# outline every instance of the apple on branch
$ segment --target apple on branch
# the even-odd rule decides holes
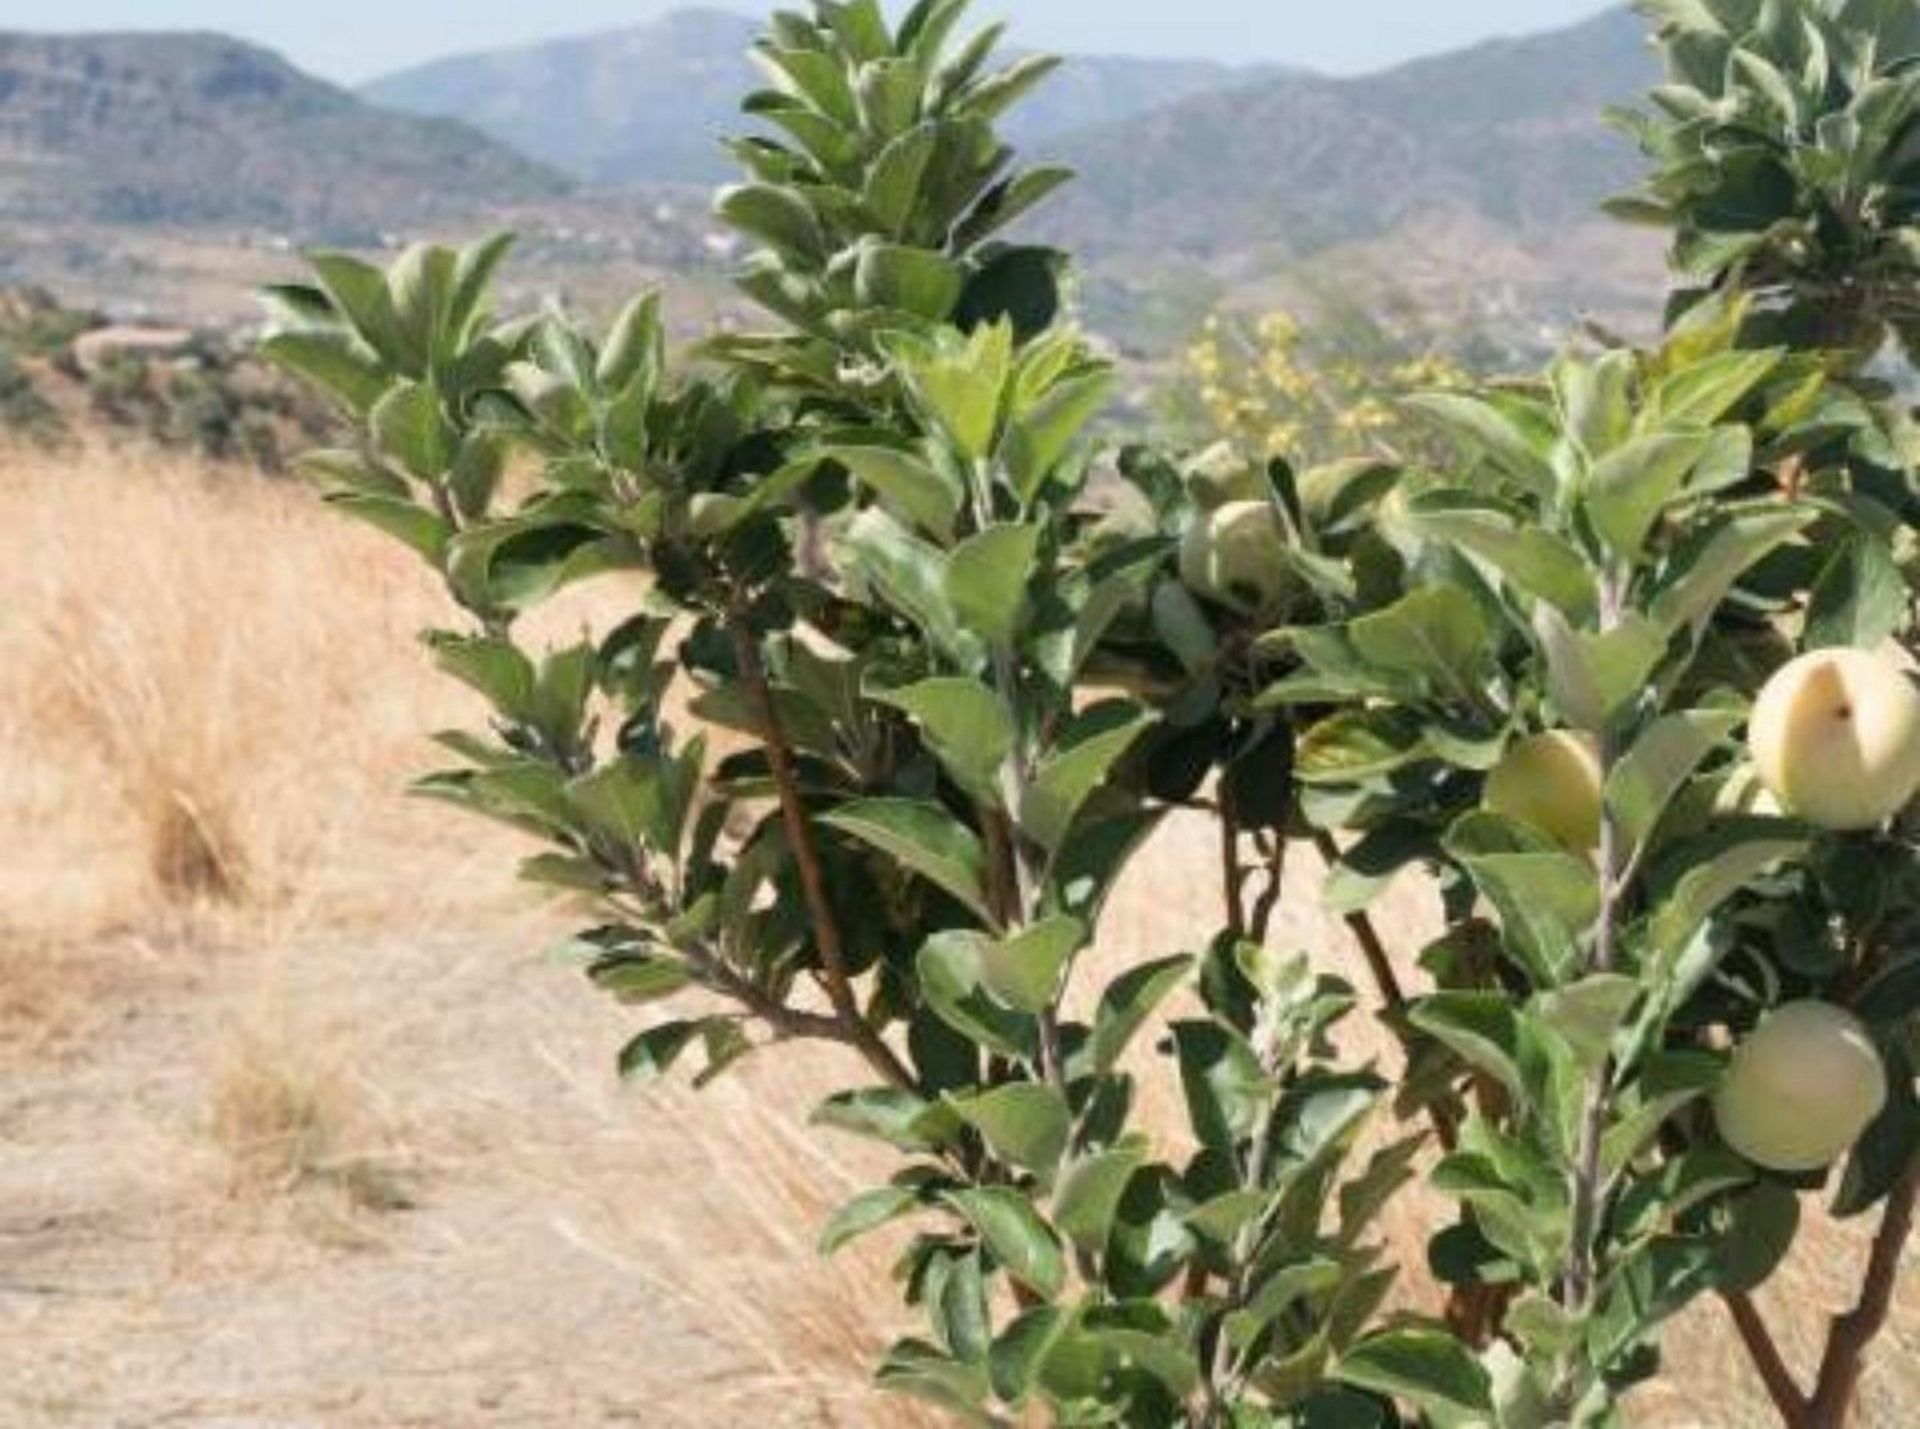
[[[1836,832],[1874,828],[1905,807],[1920,789],[1920,695],[1905,672],[1890,658],[1856,649],[1826,649],[1803,655],[1778,670],[1762,689],[1749,724],[1749,746],[1762,781],[1789,814]]]
[[[1808,999],[1779,1007],[1737,1048],[1713,1106],[1724,1141],[1745,1158],[1767,1169],[1793,1174],[1827,1167],[1849,1150],[1884,1107],[1889,1092],[1885,1066],[1866,1028],[1847,1011],[1828,1003]]]
[[[1587,853],[1598,847],[1602,813],[1602,774],[1597,740],[1590,734],[1566,729],[1530,735],[1511,744],[1487,780],[1482,801],[1486,810],[1525,823],[1574,852]]]

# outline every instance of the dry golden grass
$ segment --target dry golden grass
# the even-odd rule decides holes
[[[424,1208],[339,1243],[401,1247],[355,1269],[354,1290],[416,1274],[490,1319],[447,1329],[556,1373],[567,1356],[603,1355],[596,1371],[646,1404],[650,1423],[912,1424],[931,1421],[871,1398],[869,1367],[898,1319],[884,1238],[823,1267],[812,1251],[816,1228],[840,1198],[885,1173],[885,1158],[801,1125],[812,1101],[857,1072],[831,1053],[779,1048],[705,1094],[668,1086],[637,1099],[614,1088],[606,1065],[630,1021],[566,976],[527,957],[561,925],[510,889],[516,841],[396,792],[435,758],[424,732],[475,718],[470,700],[432,672],[412,637],[447,613],[431,581],[404,552],[322,511],[303,492],[142,454],[96,451],[79,459],[0,453],[0,824],[14,833],[0,874],[0,1053],[76,1119],[60,1133],[79,1145],[163,1069],[185,1065],[186,1132],[142,1134],[137,1167],[102,1147],[86,1162],[107,1195],[150,1183],[157,1146],[185,1161],[213,1147],[218,1170],[141,1220],[194,1241],[169,1272],[208,1294],[228,1193],[320,1187],[362,1224],[419,1186]],[[1173,826],[1147,854],[1118,899],[1102,943],[1107,966],[1192,947],[1218,883],[1205,831]],[[1670,1374],[1641,1400],[1637,1423],[1741,1428],[1771,1421],[1716,1310],[1704,1305],[1678,1328]],[[1808,1362],[1825,1314],[1844,1306],[1860,1235],[1818,1228],[1765,1298],[1797,1363]],[[590,1348],[520,1311],[522,1297],[563,1317],[595,1273],[627,1296],[635,1283],[698,1342]],[[1920,1308],[1911,1292],[1870,1377],[1861,1424],[1878,1429],[1920,1422],[1914,1346]],[[1313,858],[1299,857],[1276,936],[1360,977],[1340,926],[1316,910]],[[85,1405],[47,1423],[120,1422],[135,1402],[157,1417],[176,1387],[126,1372],[83,1402],[55,1385],[44,1402]],[[314,1309],[291,1276],[255,1286],[254,1312],[279,1311],[293,1337],[355,1314],[353,1298]],[[1400,949],[1417,947],[1434,914],[1430,895],[1409,887],[1387,904],[1385,930]],[[1410,1201],[1386,1229],[1399,1261],[1418,1267],[1429,1207]],[[421,1339],[404,1365],[365,1368],[372,1381],[453,1373]],[[506,1246],[492,1281],[464,1260],[440,1269],[443,1245],[475,1255]],[[373,1402],[324,1423],[392,1423],[403,1411]],[[589,1410],[558,1402],[515,1423],[574,1423]],[[1174,1125],[1177,1099],[1162,1078],[1148,1114]],[[112,1071],[127,1038],[143,1029],[145,1061]],[[66,1335],[119,1335],[120,1324],[77,1319]],[[590,603],[556,616],[555,634],[592,616]]]
[[[446,615],[443,600],[407,554],[324,514],[302,490],[139,452],[93,451],[78,459],[22,453],[0,454],[0,514],[8,560],[0,576],[0,725],[9,755],[0,773],[0,805],[11,825],[34,832],[1,876],[0,901],[9,922],[67,932],[150,922],[186,904],[243,905],[287,924],[319,919],[376,919],[445,885],[477,847],[473,837],[448,841],[440,815],[393,800],[395,788],[432,758],[422,733],[472,716],[468,701],[414,657],[414,633]]]

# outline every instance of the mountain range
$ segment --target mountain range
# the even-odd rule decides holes
[[[304,73],[269,51],[221,35],[182,33],[52,36],[0,32],[0,217],[22,220],[255,225],[309,235],[370,234],[464,210],[475,193],[513,202],[556,196],[568,187],[564,177],[451,119],[396,115]]]
[[[359,91],[365,99],[400,111],[462,119],[502,142],[595,186],[722,182],[734,172],[717,139],[741,128],[740,96],[766,82],[748,52],[763,23],[735,12],[688,8],[634,27],[434,61],[373,81]],[[1211,62],[1081,56],[1066,65],[1008,116],[1008,134],[1023,147],[1068,132],[1124,120],[1174,100],[1221,89],[1279,67],[1245,71]]]
[[[1245,302],[1315,266],[1338,287],[1343,264],[1367,263],[1426,302],[1434,291],[1531,323],[1540,308],[1562,323],[1578,307],[1611,315],[1612,296],[1643,284],[1657,250],[1646,238],[1594,224],[1598,201],[1630,185],[1640,165],[1631,145],[1602,126],[1603,107],[1633,100],[1659,77],[1642,21],[1617,8],[1568,29],[1485,44],[1357,77],[1189,61],[1074,57],[1009,118],[1010,137],[1031,157],[1070,164],[1081,177],[1029,224],[1029,234],[1082,252],[1102,312],[1173,331],[1228,289]],[[621,31],[434,61],[347,91],[307,75],[271,53],[222,36],[199,34],[41,36],[0,33],[0,218],[58,233],[60,223],[264,228],[293,241],[362,241],[406,231],[471,232],[491,221],[538,229],[546,212],[558,248],[614,244],[632,215],[674,214],[671,241],[641,243],[713,268],[701,206],[683,193],[657,203],[646,195],[722,180],[730,172],[715,137],[745,127],[736,105],[757,78],[746,53],[759,22],[723,10],[691,9]]]

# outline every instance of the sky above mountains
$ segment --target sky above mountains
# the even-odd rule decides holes
[[[1539,31],[1598,12],[1604,0],[1353,0],[1334,6],[1313,0],[977,0],[979,18],[1008,18],[1019,44],[1073,52],[1211,58],[1235,62],[1279,62],[1338,72],[1362,71],[1499,35]],[[423,60],[639,22],[678,7],[670,0],[566,0],[550,6],[529,6],[522,0],[334,0],[323,6],[261,5],[258,0],[0,0],[0,29],[215,29],[267,44],[310,70],[344,82],[361,81]],[[720,7],[754,13],[773,6],[734,0]]]

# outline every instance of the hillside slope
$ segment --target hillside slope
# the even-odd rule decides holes
[[[1045,221],[1049,234],[1091,251],[1154,250],[1209,258],[1262,245],[1293,256],[1387,232],[1426,212],[1469,213],[1527,233],[1581,220],[1606,196],[1629,184],[1639,165],[1631,145],[1602,127],[1600,112],[1608,104],[1630,100],[1658,77],[1641,20],[1621,9],[1567,30],[1487,44],[1350,80],[1291,75],[1185,99],[1129,121],[1074,136],[1060,147],[1082,176]]]
[[[388,226],[467,210],[477,197],[515,201],[556,195],[567,187],[561,176],[456,122],[392,114],[301,72],[271,52],[223,36],[185,33],[54,36],[0,32],[0,217],[18,220],[254,225],[308,237],[379,232]]]
[[[592,183],[615,186],[667,182],[715,182],[732,175],[716,137],[740,129],[739,97],[765,81],[747,55],[761,22],[726,11],[688,8],[632,28],[438,60],[376,80],[360,92],[376,103],[412,113],[456,117],[529,154]],[[1188,95],[1216,90],[1256,74],[1202,61],[1077,57],[1010,116],[1009,133],[1022,144],[1119,121]]]

